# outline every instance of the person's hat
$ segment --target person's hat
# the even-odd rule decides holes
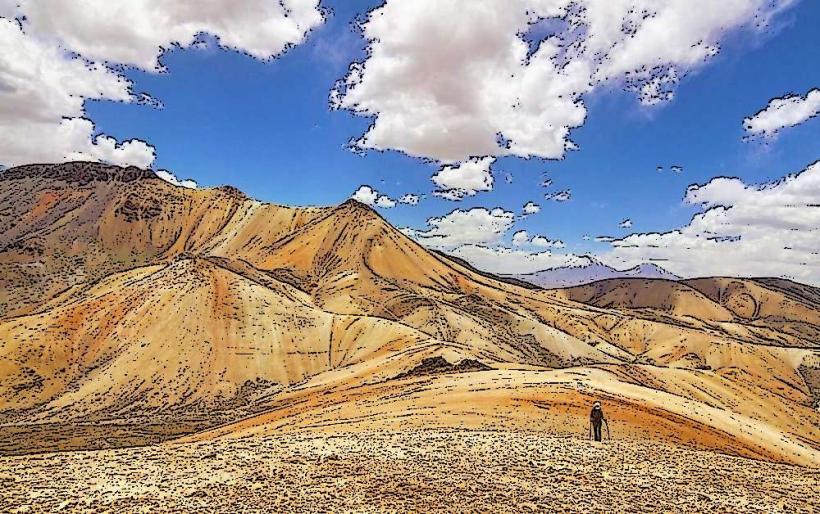
[[[601,403],[599,401],[595,401],[593,405],[593,408],[599,408],[601,407]]]

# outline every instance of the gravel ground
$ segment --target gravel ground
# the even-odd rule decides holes
[[[645,442],[613,441],[605,443],[550,437],[535,433],[450,431],[410,431],[398,433],[316,433],[179,445],[166,443],[147,447],[0,457],[0,512],[259,512],[397,511],[436,512],[490,511],[509,512],[820,512],[820,469],[792,467]]]

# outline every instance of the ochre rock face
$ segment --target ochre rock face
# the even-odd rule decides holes
[[[18,421],[127,419],[150,415],[179,420],[192,413],[237,422],[192,438],[213,438],[343,425],[347,430],[419,427],[510,428],[572,435],[585,429],[589,405],[598,398],[619,438],[653,439],[802,464],[818,462],[820,415],[817,410],[820,326],[820,291],[784,280],[716,278],[679,281],[616,279],[555,291],[528,289],[478,273],[457,262],[430,252],[402,234],[368,207],[351,200],[332,208],[293,208],[254,201],[232,187],[191,190],[167,184],[149,171],[87,163],[17,167],[0,173],[0,417]]]

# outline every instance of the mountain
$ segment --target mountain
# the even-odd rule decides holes
[[[352,200],[332,209],[296,209],[252,201],[234,189],[192,190],[174,186],[135,168],[119,169],[91,163],[73,163],[57,166],[26,166],[2,174],[0,260],[4,278],[0,309],[8,321],[0,324],[4,353],[28,358],[9,360],[2,383],[12,394],[0,394],[0,407],[18,410],[35,407],[46,415],[75,416],[212,406],[240,401],[246,383],[268,384],[275,391],[331,369],[397,350],[409,355],[395,373],[403,373],[425,358],[442,354],[545,365],[607,359],[606,355],[586,344],[565,344],[571,337],[541,323],[536,314],[512,303],[495,283],[428,252],[387,223],[371,209]],[[37,355],[26,352],[32,341],[41,346]],[[141,370],[139,385],[134,383],[133,366]]]
[[[652,263],[645,263],[626,270],[618,270],[602,263],[591,257],[586,257],[584,264],[576,266],[569,266],[549,269],[527,274],[500,275],[505,279],[512,279],[528,283],[544,289],[550,289],[568,287],[572,287],[606,279],[630,277],[675,280],[679,277]]]
[[[703,282],[627,279],[604,286],[545,291],[503,281],[430,251],[405,236],[368,207],[354,201],[326,208],[293,208],[256,201],[231,187],[192,190],[173,186],[148,171],[90,163],[20,166],[0,173],[0,426],[0,446],[26,450],[38,425],[51,427],[37,446],[50,449],[78,445],[78,425],[89,431],[88,446],[113,444],[112,427],[155,439],[190,426],[181,442],[321,430],[402,430],[416,428],[523,430],[570,437],[584,431],[591,401],[603,401],[617,437],[715,450],[736,455],[804,465],[820,463],[820,413],[816,408],[820,371],[820,290],[778,280],[707,279]]]
[[[634,267],[619,272],[629,277],[662,279],[671,280],[675,280],[681,278],[676,275],[653,263],[643,263]]]

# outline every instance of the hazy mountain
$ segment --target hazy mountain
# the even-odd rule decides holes
[[[588,256],[585,264],[577,266],[571,266],[549,269],[527,274],[500,275],[529,283],[545,289],[572,287],[606,279],[631,277],[636,278],[655,278],[671,280],[675,280],[679,277],[652,263],[646,263],[624,270],[618,270],[602,263]]]

